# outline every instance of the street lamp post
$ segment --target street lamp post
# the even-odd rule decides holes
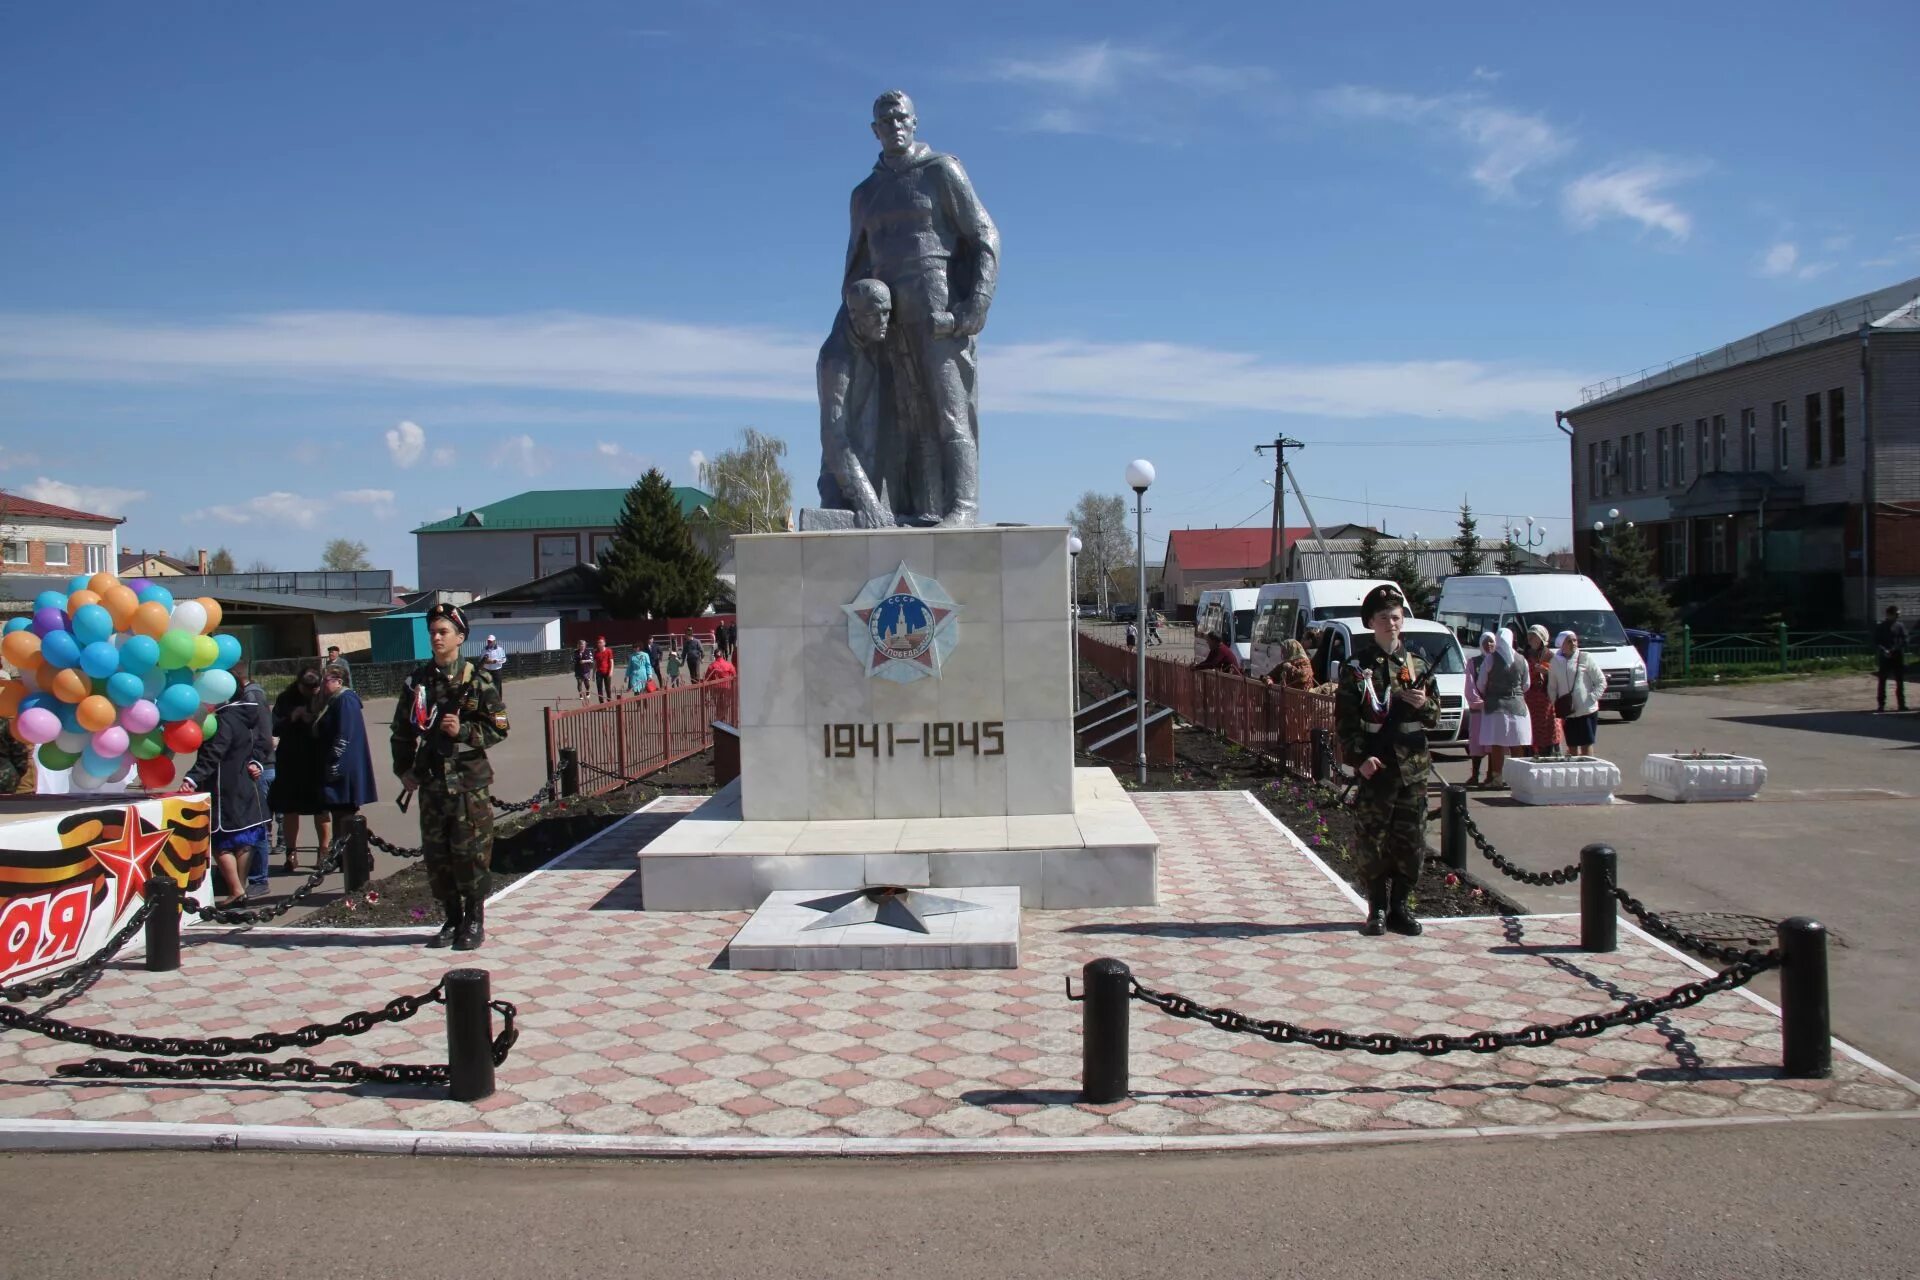
[[[1078,652],[1077,587],[1077,559],[1083,548],[1082,540],[1076,535],[1070,535],[1067,543],[1070,560],[1069,599],[1069,623],[1071,630],[1071,651],[1072,707],[1076,713],[1079,708]]]
[[[1155,479],[1155,468],[1146,459],[1135,459],[1127,465],[1126,482],[1136,495],[1136,548],[1137,610],[1135,623],[1139,640],[1136,646],[1136,748],[1137,780],[1143,787],[1147,781],[1146,716],[1146,644],[1147,590],[1145,572],[1144,529],[1144,495]]]

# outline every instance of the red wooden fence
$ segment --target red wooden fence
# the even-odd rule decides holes
[[[1217,732],[1236,743],[1284,760],[1290,770],[1310,774],[1313,733],[1319,727],[1334,731],[1334,696],[1290,689],[1227,673],[1195,670],[1188,665],[1149,655],[1146,661],[1147,701],[1169,707],[1185,721]],[[1080,655],[1104,675],[1127,688],[1134,689],[1137,658],[1134,652],[1081,634]],[[1337,737],[1332,740],[1336,764],[1342,759]]]
[[[733,678],[635,695],[575,708],[553,708],[544,712],[549,776],[557,774],[561,749],[572,748],[579,760],[581,793],[597,794],[623,786],[712,746],[712,721],[736,722],[737,688]]]

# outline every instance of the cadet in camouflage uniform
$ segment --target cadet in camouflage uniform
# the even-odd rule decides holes
[[[493,815],[489,789],[494,773],[485,752],[508,734],[508,719],[495,677],[459,654],[468,629],[462,610],[447,603],[430,609],[427,621],[434,660],[410,674],[399,698],[390,734],[394,771],[409,793],[417,792],[424,859],[432,891],[446,912],[444,925],[428,947],[476,950],[484,940],[484,903],[490,885]]]
[[[1369,905],[1363,933],[1374,937],[1389,929],[1412,936],[1423,931],[1409,903],[1424,861],[1428,756],[1427,731],[1438,726],[1440,707],[1427,663],[1403,646],[1400,638],[1406,603],[1398,588],[1384,584],[1366,594],[1360,614],[1374,636],[1357,640],[1355,657],[1341,670],[1336,698],[1336,730],[1346,759],[1357,763],[1361,778],[1354,804]]]

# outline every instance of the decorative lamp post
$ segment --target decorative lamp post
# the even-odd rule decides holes
[[[1071,630],[1071,651],[1072,707],[1077,712],[1079,708],[1078,656],[1077,559],[1083,548],[1082,540],[1076,535],[1070,535],[1067,545],[1070,559],[1069,604],[1069,623]]]
[[[1146,727],[1146,644],[1147,591],[1145,571],[1144,530],[1144,494],[1156,478],[1155,467],[1146,459],[1135,459],[1127,465],[1125,482],[1136,493],[1136,546],[1137,610],[1135,622],[1138,639],[1136,646],[1136,728],[1137,780],[1143,787],[1147,781]]]

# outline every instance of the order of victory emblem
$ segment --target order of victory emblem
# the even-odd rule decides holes
[[[941,665],[957,641],[959,606],[934,579],[912,573],[903,561],[894,572],[869,580],[851,603],[842,607],[848,616],[848,641],[853,653],[865,663],[868,676],[904,683],[939,674]]]

